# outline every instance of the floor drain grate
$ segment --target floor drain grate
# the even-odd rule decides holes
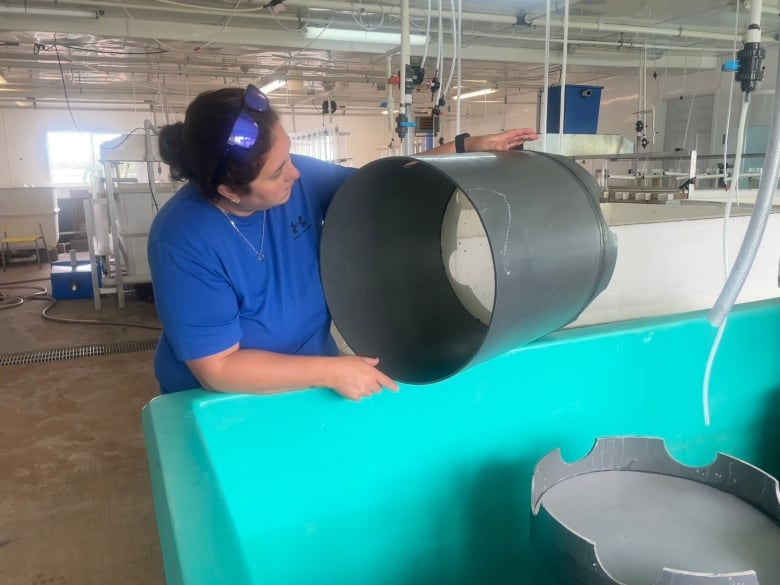
[[[158,338],[128,341],[105,344],[94,344],[72,347],[29,352],[24,352],[0,355],[0,367],[5,366],[25,365],[90,357],[125,354],[156,349]]]

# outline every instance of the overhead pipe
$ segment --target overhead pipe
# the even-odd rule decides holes
[[[679,38],[689,38],[709,40],[733,41],[733,34],[712,32],[693,29],[688,27],[680,26],[674,28],[668,27],[662,27],[646,26],[615,22],[609,23],[598,21],[569,21],[568,26],[575,29],[602,32],[634,33],[645,35],[665,36]],[[541,27],[547,25],[543,19],[529,19],[522,22],[527,25],[533,27]],[[564,28],[564,19],[552,19],[548,25],[556,28]]]
[[[102,9],[111,8],[133,10],[142,10],[148,12],[162,12],[178,14],[197,14],[221,16],[240,15],[241,18],[251,18],[269,20],[287,20],[297,22],[298,18],[294,16],[278,15],[271,15],[266,10],[259,6],[251,11],[233,10],[228,8],[206,7],[184,7],[152,3],[146,4],[107,2],[96,0],[57,0],[57,4],[62,5],[94,6]],[[52,7],[52,11],[57,9]]]
[[[93,21],[78,21],[78,27],[69,22],[43,22],[35,19],[11,17],[0,21],[0,30],[38,30],[58,30],[62,33],[92,34],[106,36],[124,36],[154,40],[161,39],[191,42],[213,37],[220,33],[220,27],[213,25],[191,24],[172,28],[165,23],[147,20],[132,20],[125,18],[103,18]],[[569,59],[572,64],[592,66],[611,66],[636,67],[636,60],[626,58],[616,61],[614,51],[609,58],[588,55],[586,51],[581,51]],[[517,57],[516,50],[506,47],[476,48],[470,47],[470,54],[467,58],[481,60],[492,60],[516,62]],[[228,34],[221,39],[222,43],[232,45],[254,45],[258,39],[258,32],[256,28],[240,27],[232,27]],[[290,37],[289,32],[281,30],[267,29],[264,39],[269,46],[283,46],[301,48],[306,44],[304,38]],[[542,51],[538,50],[538,58],[534,54],[535,49],[525,52],[527,62],[542,62]],[[712,68],[718,66],[713,58],[706,58],[713,62],[703,67]],[[364,46],[364,52],[375,52],[370,47]],[[670,69],[679,66],[669,62]],[[674,57],[669,56],[666,61],[674,61]]]
[[[244,72],[240,70],[233,70],[228,73],[223,69],[198,69],[196,65],[191,63],[190,68],[174,68],[175,63],[166,63],[170,68],[152,72],[159,75],[208,77],[221,78],[227,77],[252,80],[258,77],[258,71]],[[135,66],[105,65],[89,60],[83,64],[79,58],[76,62],[62,63],[69,70],[108,73],[137,73],[150,74],[149,66],[142,67],[140,63]],[[347,83],[351,82],[356,83],[366,82],[371,83],[379,83],[385,81],[381,74],[375,71],[362,72],[346,68],[342,70],[332,70],[328,77],[329,81]],[[34,69],[53,69],[59,71],[56,59],[45,59],[32,62],[25,58],[0,58],[0,67],[8,67]],[[288,72],[284,74],[285,79],[299,81],[313,81],[312,77],[304,74],[306,70],[318,71],[314,68],[293,67],[293,71],[304,70],[299,74]],[[214,67],[212,62],[203,66]],[[144,85],[142,82],[136,85]]]
[[[697,30],[682,26],[676,27],[664,27],[644,26],[615,22],[569,21],[569,28],[606,32],[623,32],[649,35],[714,40],[733,41],[733,36],[729,34]],[[235,14],[234,10],[214,8],[188,8],[164,5],[143,5],[130,3],[108,2],[97,0],[57,0],[60,5],[98,6],[104,8],[130,9],[189,14],[196,13],[203,14],[226,15]],[[401,8],[377,4],[361,3],[357,5],[351,2],[323,0],[289,0],[286,5],[325,10],[342,11],[352,14],[358,5],[362,11],[380,13],[386,16],[401,15]],[[483,13],[467,13],[462,14],[462,21],[543,27],[563,28],[563,19],[551,19],[549,25],[544,19],[520,16]],[[408,8],[408,17],[426,17],[428,10],[421,8]],[[268,18],[268,15],[251,12],[241,12],[241,17],[257,17]]]
[[[637,43],[630,41],[611,41],[584,39],[573,39],[569,38],[568,43],[571,44],[601,46],[616,47],[623,49],[631,49],[640,50],[644,47],[644,43]],[[545,40],[536,36],[499,33],[487,32],[481,34],[472,30],[470,34],[470,39],[504,39],[528,42],[532,42],[543,43]],[[698,56],[704,49],[701,47],[693,47],[669,45],[664,45],[653,43],[653,50],[676,52],[695,52]],[[724,49],[712,48],[711,52],[719,57],[724,53]],[[550,43],[563,44],[563,38],[551,38]],[[546,35],[550,30],[549,26],[546,30]]]

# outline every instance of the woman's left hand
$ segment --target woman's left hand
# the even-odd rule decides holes
[[[528,128],[521,128],[494,134],[467,137],[465,143],[467,152],[507,151],[518,147],[525,142],[536,140],[540,137],[535,130]]]

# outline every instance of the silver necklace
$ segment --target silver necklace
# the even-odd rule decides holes
[[[263,221],[260,246],[259,250],[255,248],[253,244],[249,240],[239,229],[229,214],[220,207],[218,208],[226,218],[232,227],[241,237],[247,244],[255,254],[258,261],[260,262],[264,262],[265,258],[263,251],[266,222],[266,211],[263,211]]]

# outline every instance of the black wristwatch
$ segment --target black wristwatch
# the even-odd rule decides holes
[[[469,133],[463,133],[456,136],[454,141],[455,143],[455,149],[456,153],[466,153],[465,144],[465,139],[471,136]]]

